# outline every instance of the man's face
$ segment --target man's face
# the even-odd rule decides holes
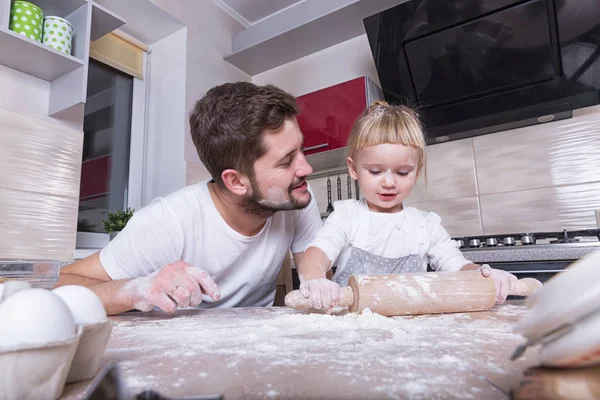
[[[295,118],[285,121],[281,128],[276,131],[266,131],[263,137],[263,142],[267,149],[266,153],[254,163],[255,176],[250,178],[251,186],[251,191],[244,200],[244,206],[247,211],[254,213],[271,214],[276,211],[299,209],[306,207],[310,203],[311,197],[305,178],[313,171],[302,153],[303,137]]]

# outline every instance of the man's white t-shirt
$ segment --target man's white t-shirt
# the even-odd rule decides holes
[[[167,264],[181,260],[206,271],[218,285],[222,298],[216,302],[205,294],[200,307],[235,307],[268,306],[273,304],[278,274],[283,261],[290,249],[294,253],[303,252],[314,238],[322,223],[313,194],[310,204],[302,210],[279,211],[269,218],[260,232],[252,237],[245,236],[232,229],[223,219],[214,205],[207,186],[208,180],[182,189],[164,198],[158,198],[146,207],[136,212],[123,231],[100,252],[100,260],[108,275],[114,280],[147,276]]]

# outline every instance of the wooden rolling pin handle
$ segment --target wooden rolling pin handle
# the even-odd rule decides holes
[[[288,293],[285,297],[285,305],[291,308],[295,309],[299,311],[320,311],[315,309],[310,298],[305,298],[300,292],[300,290],[295,290]],[[354,293],[351,287],[348,286],[340,288],[340,300],[336,306],[343,307],[351,307],[354,303]]]
[[[509,291],[509,295],[520,296],[530,296],[534,292],[543,286],[541,282],[533,278],[524,278],[518,280],[516,286],[513,290]]]

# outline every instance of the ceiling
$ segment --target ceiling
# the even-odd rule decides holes
[[[234,18],[247,27],[258,22],[291,6],[304,1],[305,0],[211,0]]]

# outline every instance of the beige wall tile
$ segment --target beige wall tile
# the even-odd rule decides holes
[[[421,210],[434,212],[440,215],[442,221],[442,225],[453,237],[462,236],[477,235],[482,234],[482,229],[479,211],[478,196],[467,197],[416,203],[406,202],[406,206],[414,207]]]
[[[477,176],[480,194],[502,193],[561,185],[569,185],[600,181],[600,109],[590,108],[583,111],[571,119],[512,130],[474,138],[474,145]]]
[[[467,139],[429,146],[426,148],[427,166],[427,182],[421,177],[415,186],[408,202],[420,202],[472,196],[477,195],[477,190],[473,152],[472,139]]]
[[[482,220],[484,234],[547,231],[553,231],[596,228],[594,209],[600,209],[600,182],[586,184],[554,187],[480,196]]]

